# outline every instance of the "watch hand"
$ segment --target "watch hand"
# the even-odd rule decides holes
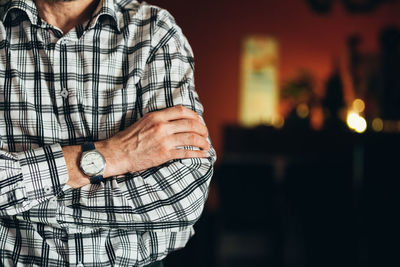
[[[93,162],[91,162],[92,166],[93,164],[95,168],[98,168],[96,164]]]

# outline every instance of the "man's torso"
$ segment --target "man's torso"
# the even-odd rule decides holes
[[[44,25],[32,26],[31,21],[22,10],[10,10],[6,20],[0,27],[0,135],[1,149],[16,152],[55,143],[66,145],[80,144],[88,140],[104,140],[137,121],[143,113],[141,100],[136,99],[138,90],[145,97],[147,88],[141,88],[138,84],[143,74],[143,70],[150,52],[150,39],[154,25],[156,9],[133,1],[126,5],[115,14],[121,30],[109,14],[101,15],[98,21],[89,23],[88,29],[78,28],[63,36],[56,30]],[[80,218],[85,217],[106,221],[108,216],[106,203],[103,211],[99,213],[97,200],[87,195],[91,191],[77,190],[68,190],[62,195],[40,204],[26,212],[10,218],[0,217],[0,255],[5,265],[13,266],[18,258],[18,265],[45,266],[60,266],[83,263],[87,266],[132,266],[163,258],[169,251],[184,246],[192,233],[192,228],[178,232],[161,231],[157,232],[138,232],[133,229],[127,230],[118,229],[118,225],[103,229],[90,227],[81,223]],[[115,181],[105,183],[102,192],[107,192],[107,188],[112,186]],[[87,201],[83,210],[80,201]]]

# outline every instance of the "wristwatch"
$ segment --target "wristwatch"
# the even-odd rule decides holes
[[[104,156],[97,150],[96,150],[95,146],[93,142],[87,142],[82,145],[82,153],[80,161],[80,167],[84,174],[90,177],[90,184],[99,184],[103,180],[103,176],[106,164]]]

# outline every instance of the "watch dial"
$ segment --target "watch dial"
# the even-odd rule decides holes
[[[81,161],[81,166],[86,175],[91,175],[89,176],[95,175],[101,172],[104,168],[105,162],[103,157],[100,153],[96,152],[89,152],[84,155]]]

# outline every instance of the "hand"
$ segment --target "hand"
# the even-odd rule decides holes
[[[198,115],[191,110],[181,106],[178,106],[147,114],[137,122],[125,130],[118,133],[110,139],[102,141],[96,143],[96,148],[105,156],[107,164],[104,177],[106,177],[123,174],[129,172],[134,172],[143,170],[160,165],[170,160],[187,158],[206,157],[210,146],[207,140],[208,135],[208,131]],[[202,150],[194,150],[178,149],[184,146],[194,146]]]

